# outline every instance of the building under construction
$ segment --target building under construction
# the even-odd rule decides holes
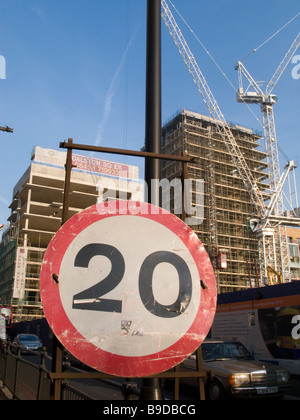
[[[44,313],[41,305],[39,276],[44,254],[49,243],[61,226],[65,178],[66,153],[36,146],[33,151],[30,165],[14,188],[12,202],[10,206],[11,214],[8,220],[10,225],[3,234],[2,241],[0,245],[0,305],[13,306],[13,321],[31,320],[42,317]],[[139,167],[73,154],[73,168],[71,178],[69,201],[70,199],[68,218],[100,201],[119,198],[139,201],[143,199],[143,186],[139,181]]]
[[[204,200],[197,200],[197,190],[193,191],[192,197],[194,203],[203,201],[204,206],[203,219],[200,224],[192,226],[207,250],[215,270],[219,293],[258,286],[260,281],[259,271],[259,249],[257,236],[249,228],[249,221],[256,216],[256,209],[235,166],[223,140],[218,132],[214,120],[203,115],[184,110],[180,112],[163,127],[162,153],[180,155],[185,151],[189,156],[197,158],[196,162],[188,164],[188,175],[190,179],[199,180],[204,180]],[[246,128],[235,125],[230,125],[233,134],[262,192],[268,189],[266,167],[266,154],[258,150],[260,136]],[[162,177],[170,180],[182,177],[182,164],[168,161],[162,164]],[[172,210],[172,204],[164,202],[163,204]]]

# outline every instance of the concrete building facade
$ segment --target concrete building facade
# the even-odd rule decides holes
[[[50,149],[35,147],[32,156],[30,165],[14,188],[12,202],[10,206],[11,214],[9,218],[10,226],[3,234],[0,250],[0,304],[13,306],[13,321],[30,320],[43,316],[43,310],[41,306],[39,288],[39,274],[44,254],[49,243],[61,226],[65,175],[65,169],[66,153]],[[73,168],[71,178],[69,217],[95,204],[103,199],[125,198],[139,201],[143,200],[143,185],[139,180],[139,167],[73,154]]]
[[[300,279],[300,228],[288,227],[287,228],[287,232],[289,248],[289,252],[291,269],[291,280],[294,281],[299,281]]]

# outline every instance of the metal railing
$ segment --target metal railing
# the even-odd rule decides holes
[[[46,364],[47,353],[44,348],[41,352],[30,352],[30,354],[34,354],[40,356],[40,361],[38,365],[22,357],[22,352],[24,349],[20,346],[16,346],[9,343],[4,343],[1,348],[0,353],[0,379],[5,387],[8,389],[12,396],[12,399],[23,400],[45,400],[49,399],[50,393],[50,380],[47,373]]]
[[[66,400],[98,400],[96,398],[71,385],[68,381],[75,379],[95,379],[108,385],[111,385],[120,389],[124,400],[132,400],[140,397],[142,399],[136,383],[130,380],[122,378],[123,382],[118,382],[112,377],[101,372],[93,371],[84,371],[73,366],[66,359],[63,363],[62,372],[59,373],[51,371],[52,363],[52,358],[47,354],[46,347],[43,347],[41,351],[31,351],[19,345],[14,344],[10,342],[4,342],[0,340],[0,392],[9,391],[9,399],[18,400],[51,400],[55,399]],[[201,371],[181,371],[178,365],[172,373],[170,371],[155,375],[156,378],[174,380],[174,399],[179,400],[179,382],[180,378],[192,378],[197,380],[200,400],[204,400],[204,379],[208,374]],[[59,379],[61,386],[59,397],[55,398],[53,392],[53,384]],[[24,352],[36,356],[29,360],[23,357]]]
[[[39,352],[26,350],[26,354],[34,355],[39,358],[37,364],[22,357],[25,349],[20,346],[14,345],[10,343],[2,342],[0,345],[0,380],[2,383],[2,388],[8,390],[12,400],[51,400],[51,387],[50,370],[47,369],[47,364],[51,359],[44,348]],[[61,400],[93,400],[94,398],[64,382],[62,387],[61,396]]]

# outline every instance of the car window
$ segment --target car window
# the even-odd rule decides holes
[[[240,343],[232,342],[219,342],[221,343],[215,342],[217,343],[202,343],[202,354],[203,360],[207,361],[211,360],[230,359],[252,359],[251,355],[247,349]]]
[[[31,335],[23,334],[19,336],[19,339],[25,341],[37,341],[38,339],[38,337],[34,335]]]

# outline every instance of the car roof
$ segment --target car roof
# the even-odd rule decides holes
[[[28,337],[29,336],[38,338],[37,335],[29,333],[21,333],[17,336],[21,337],[25,337],[24,336]]]
[[[223,343],[236,343],[240,344],[240,342],[236,340],[226,340],[210,339],[205,339],[203,342],[203,344],[210,343],[220,344]]]

